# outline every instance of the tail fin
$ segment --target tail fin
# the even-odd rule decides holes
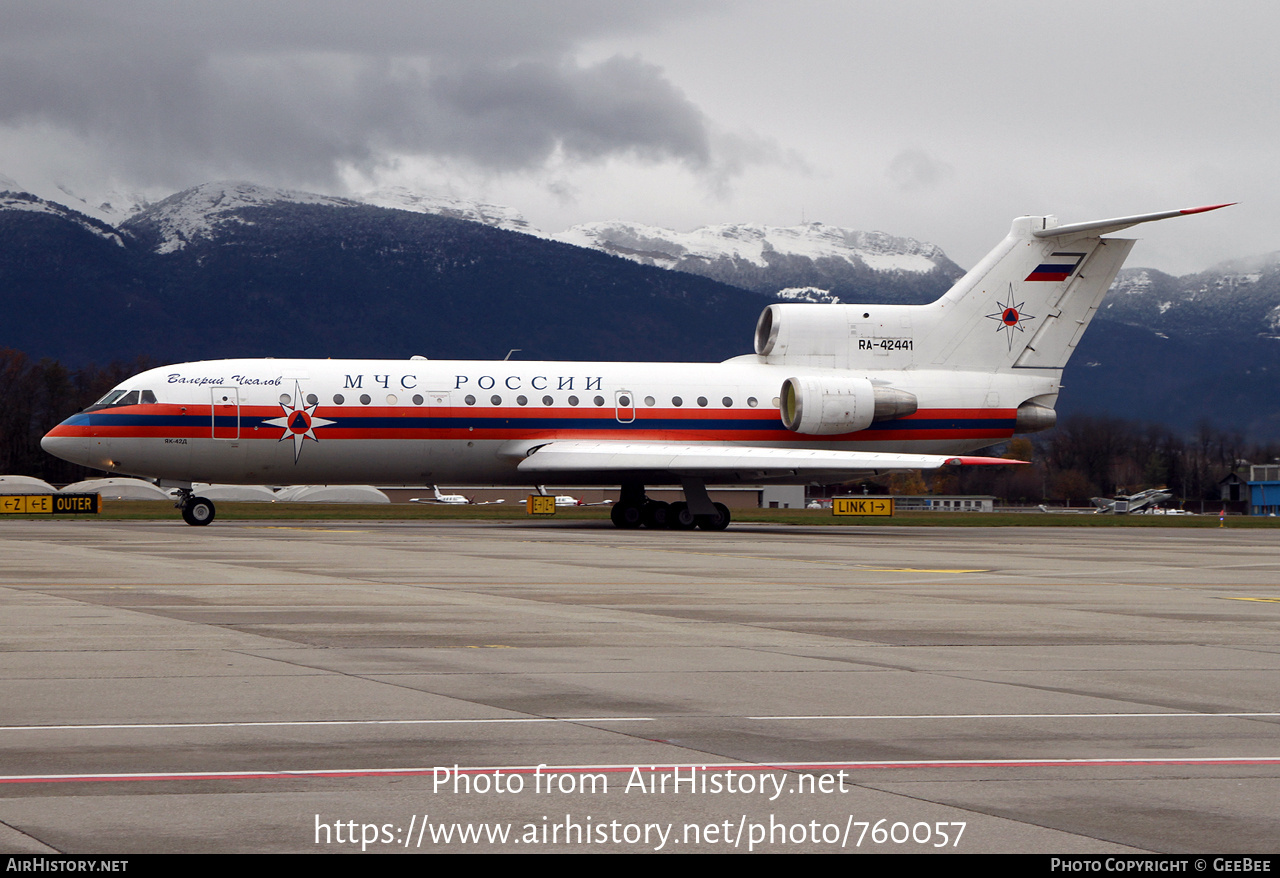
[[[924,306],[884,305],[813,306],[799,305],[769,305],[757,329],[757,353],[768,361],[869,369],[957,369],[994,372],[1010,369],[1060,369],[1066,364],[1135,241],[1101,236],[1144,222],[1218,209],[1226,204],[1059,226],[1054,216],[1016,218],[1008,236],[939,300]],[[832,308],[844,309],[840,320]]]
[[[956,368],[996,371],[1013,368],[1063,368],[1135,242],[1130,239],[1104,239],[1094,231],[1059,231],[1055,217],[1018,217],[1005,240],[928,309],[934,312],[921,341],[924,355],[917,363],[922,368]]]

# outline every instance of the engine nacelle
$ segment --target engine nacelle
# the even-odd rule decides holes
[[[792,377],[783,382],[780,397],[780,414],[784,425],[794,432],[812,435],[844,434],[866,429],[874,421],[911,415],[916,411],[918,403],[914,395],[898,389],[875,386],[865,377],[851,375],[838,377]]]
[[[1041,431],[1049,429],[1056,425],[1056,412],[1053,408],[1030,401],[1026,401],[1019,406],[1016,413],[1015,434],[1022,434]]]

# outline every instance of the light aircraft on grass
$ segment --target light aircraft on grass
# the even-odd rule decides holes
[[[461,494],[442,494],[437,485],[432,485],[433,498],[427,499],[414,498],[419,502],[431,502],[448,505],[468,505],[474,501]]]
[[[937,301],[926,305],[772,304],[764,309],[755,332],[755,353],[714,364],[399,360],[229,360],[183,363],[142,372],[48,432],[41,445],[57,457],[113,473],[140,475],[178,490],[178,506],[189,525],[209,524],[215,504],[194,494],[192,483],[514,484],[621,485],[611,518],[618,527],[726,528],[730,510],[708,498],[706,484],[847,481],[862,474],[1016,462],[965,454],[1023,433],[1052,427],[1063,368],[1135,241],[1102,236],[1133,225],[1225,207],[1216,205],[1065,225],[1052,216],[1020,216],[1002,242]],[[645,485],[682,484],[685,501],[668,504],[645,497]]]

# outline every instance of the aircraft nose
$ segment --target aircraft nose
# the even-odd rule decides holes
[[[88,437],[59,435],[60,426],[51,431],[42,438],[40,443],[43,450],[52,455],[74,463],[88,465],[89,449],[89,442]]]

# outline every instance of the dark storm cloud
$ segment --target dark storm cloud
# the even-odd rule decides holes
[[[619,154],[705,167],[711,158],[705,117],[658,68],[637,58],[617,57],[583,65],[569,56],[583,40],[655,27],[672,12],[667,4],[640,4],[630,9],[595,3],[375,3],[365,6],[316,2],[180,4],[133,1],[120,3],[18,3],[5,6],[0,36],[0,126],[33,125],[73,132],[120,170],[158,182],[181,183],[193,175],[259,173],[299,181],[331,179],[340,164],[371,165],[393,154],[418,154],[470,161],[483,168],[507,170],[537,167],[557,151],[576,159],[598,159]]]
[[[419,116],[433,123],[446,122],[430,139],[496,166],[524,166],[541,161],[558,143],[572,157],[595,158],[622,152],[649,158],[679,158],[701,165],[709,159],[708,139],[702,114],[654,67],[634,58],[615,57],[590,67],[526,62],[501,71],[472,71],[435,77],[428,87],[432,110]]]

